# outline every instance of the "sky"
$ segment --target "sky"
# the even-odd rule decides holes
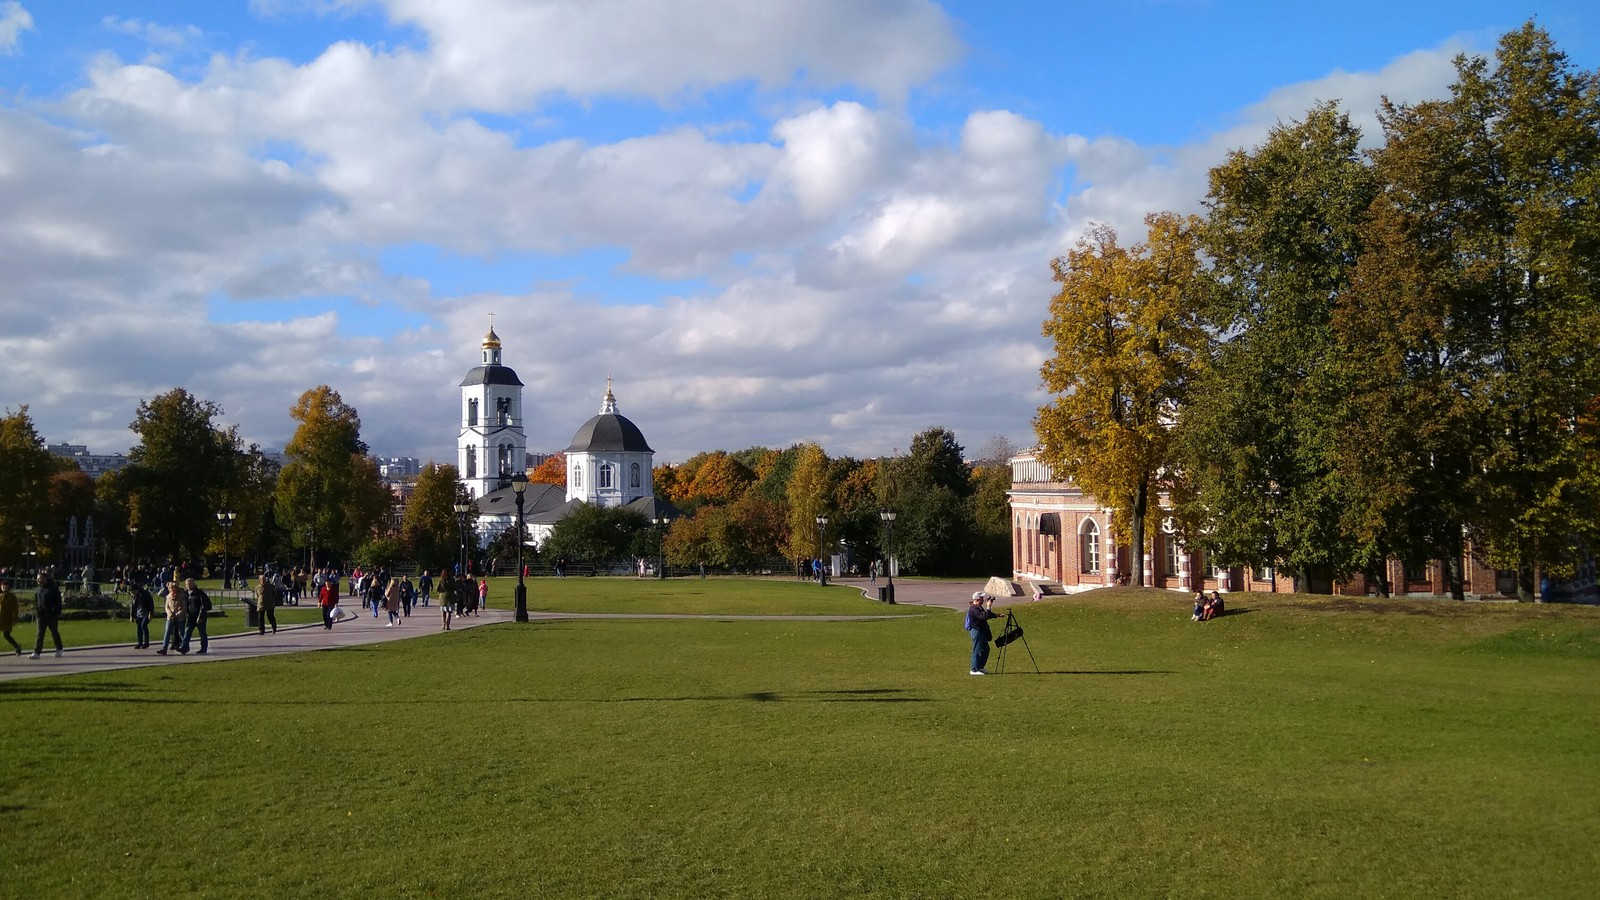
[[[44,439],[124,453],[138,403],[178,386],[217,404],[246,441],[278,450],[294,431],[289,411],[303,391],[327,383],[358,411],[372,452],[454,462],[461,382],[491,322],[522,381],[529,451],[560,451],[598,407],[610,377],[620,411],[640,426],[663,464],[705,451],[817,441],[831,454],[865,458],[905,451],[915,433],[943,425],[974,455],[998,436],[1030,446],[1048,345],[1040,332],[1053,291],[1049,264],[1097,222],[1135,243],[1151,211],[1202,212],[1208,169],[1324,100],[1338,101],[1375,144],[1380,98],[1409,103],[1447,95],[1457,53],[1491,56],[1498,37],[1533,17],[1580,69],[1600,69],[1600,17],[1589,0],[1294,3],[1214,0],[760,0],[0,0],[0,409],[27,409]]]

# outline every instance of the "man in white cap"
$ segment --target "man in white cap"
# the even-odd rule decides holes
[[[988,597],[983,591],[973,593],[966,616],[965,627],[971,636],[972,644],[970,675],[986,675],[985,667],[990,651],[992,636],[988,621],[999,617],[992,609],[993,599]]]

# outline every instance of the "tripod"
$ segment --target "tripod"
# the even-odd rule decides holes
[[[1023,629],[1017,621],[1014,611],[1008,609],[1005,624],[1001,634],[995,639],[994,644],[999,650],[997,662],[997,674],[1001,675],[1005,674],[1005,665],[1006,653],[1008,646],[1016,641],[1021,640],[1033,666],[1036,674],[1041,674],[1027,641]]]

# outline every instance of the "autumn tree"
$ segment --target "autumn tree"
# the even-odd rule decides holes
[[[811,443],[800,446],[797,460],[787,486],[787,515],[789,539],[788,557],[811,559],[826,549],[817,545],[819,540],[826,542],[828,528],[819,528],[817,517],[833,514],[833,487],[828,456],[818,444]]]
[[[528,482],[536,484],[548,484],[565,486],[567,478],[565,453],[556,453],[551,455],[527,473]]]
[[[228,503],[238,470],[239,439],[234,429],[223,429],[213,421],[224,412],[216,403],[200,400],[182,388],[178,388],[139,404],[131,428],[141,440],[131,451],[121,477],[128,490],[132,524],[140,528],[139,541],[149,555],[202,556],[218,524],[214,514]]]
[[[1213,263],[1216,286],[1206,312],[1209,326],[1222,337],[1181,411],[1173,446],[1189,493],[1180,498],[1179,509],[1190,537],[1222,564],[1284,564],[1302,590],[1329,592],[1333,577],[1359,567],[1369,554],[1338,526],[1345,503],[1337,460],[1338,426],[1347,390],[1340,382],[1331,319],[1359,254],[1365,214],[1376,192],[1374,176],[1360,155],[1360,133],[1333,103],[1314,106],[1303,121],[1274,126],[1261,147],[1233,153],[1211,172],[1201,250]]]
[[[298,546],[309,540],[313,547],[326,547],[336,552],[348,552],[362,545],[385,518],[392,498],[360,437],[360,420],[356,410],[345,403],[337,392],[325,385],[304,392],[289,413],[299,425],[284,450],[288,460],[278,477],[275,507],[278,519],[293,532]]]
[[[1041,445],[1040,459],[1115,512],[1112,531],[1131,548],[1132,583],[1144,584],[1143,557],[1146,530],[1162,518],[1158,494],[1170,488],[1174,464],[1169,432],[1210,343],[1200,317],[1203,277],[1194,234],[1199,221],[1165,213],[1147,217],[1147,241],[1128,249],[1119,245],[1115,232],[1107,226],[1095,226],[1066,257],[1054,262],[1055,278],[1061,285],[1044,328],[1056,351],[1041,369],[1045,386],[1057,399],[1039,411],[1034,423]]]

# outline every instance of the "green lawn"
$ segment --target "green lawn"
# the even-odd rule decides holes
[[[576,620],[499,625],[341,651],[0,684],[7,761],[0,783],[7,838],[0,894],[19,896],[571,896],[1218,896],[1589,897],[1600,871],[1600,609],[1233,596],[1228,617],[1195,625],[1182,595],[1120,589],[1018,607],[1042,676],[1016,644],[1005,677],[969,678],[957,611],[872,621]],[[591,601],[663,609],[807,606],[823,589],[808,584],[670,580],[650,602],[634,581],[595,579]]]

